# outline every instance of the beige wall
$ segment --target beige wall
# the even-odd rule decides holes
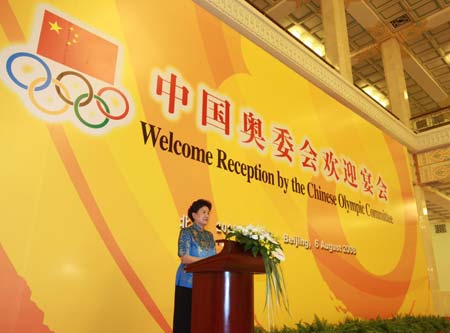
[[[432,241],[438,278],[441,291],[446,291],[450,292],[450,222],[445,223],[447,231],[446,233],[436,233],[433,225],[432,236]]]
[[[439,290],[434,290],[433,293],[438,314],[446,316],[450,316],[450,261],[449,257],[450,251],[450,222],[445,223],[447,231],[446,233],[435,233],[435,225],[431,225],[431,234],[437,277],[439,286]]]

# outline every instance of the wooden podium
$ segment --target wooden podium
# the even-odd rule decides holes
[[[254,257],[251,252],[244,252],[242,247],[239,243],[228,240],[218,240],[224,243],[223,250],[218,254],[186,266],[186,271],[193,273],[192,313],[191,322],[191,333],[254,333],[254,319],[253,274],[265,272],[263,260],[260,256]]]

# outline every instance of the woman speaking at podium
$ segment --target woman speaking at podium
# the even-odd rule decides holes
[[[188,210],[188,216],[193,223],[191,226],[181,229],[178,240],[178,255],[181,261],[176,274],[176,283],[173,328],[173,333],[190,333],[191,319],[192,285],[193,273],[186,273],[184,269],[186,265],[216,254],[213,234],[205,229],[209,220],[209,216],[212,206],[210,202],[204,199],[200,199],[193,202]]]

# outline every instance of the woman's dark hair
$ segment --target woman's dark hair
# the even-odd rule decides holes
[[[205,206],[208,207],[209,210],[211,210],[212,206],[211,202],[208,201],[204,199],[198,199],[192,203],[188,210],[188,216],[192,222],[193,221],[194,221],[192,214],[198,212],[198,210]]]

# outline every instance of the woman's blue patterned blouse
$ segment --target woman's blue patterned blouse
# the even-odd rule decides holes
[[[186,228],[183,228],[180,232],[178,242],[178,256],[187,255],[204,258],[216,254],[215,243],[212,233],[195,224],[194,224]],[[183,287],[192,288],[192,283],[193,273],[186,273],[184,269],[186,265],[181,263],[177,270],[176,279],[176,286],[181,286]]]

